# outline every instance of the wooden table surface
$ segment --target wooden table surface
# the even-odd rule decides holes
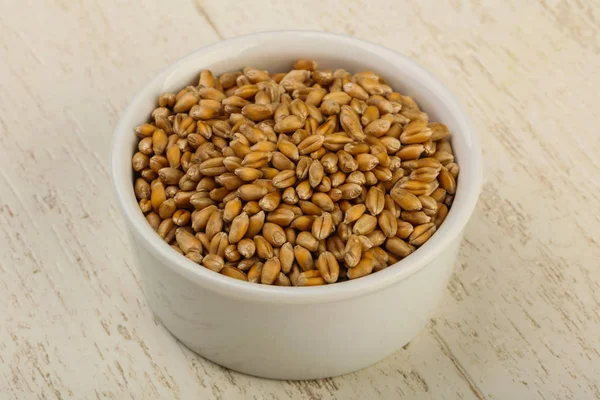
[[[27,1],[5,0],[0,15],[0,399],[124,399],[128,398],[235,399],[335,399],[408,398],[431,399],[600,399],[600,111],[600,5],[596,0],[484,1],[475,0],[425,1],[247,1],[79,1],[69,0]],[[122,220],[115,207],[107,171],[112,130],[129,99],[162,68],[199,47],[242,34],[275,29],[310,29],[343,33],[382,44],[416,60],[446,84],[465,105],[481,138],[486,168],[482,195],[468,228],[455,274],[434,319],[406,348],[370,368],[341,377],[307,382],[269,381],[231,372],[199,357],[177,342],[154,318],[144,299]]]

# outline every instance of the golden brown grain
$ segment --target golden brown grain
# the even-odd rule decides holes
[[[227,236],[227,233],[223,232],[219,232],[214,236],[210,242],[209,248],[208,250],[209,254],[216,254],[223,258],[225,257],[225,251],[229,243]]]
[[[317,239],[320,240],[326,239],[334,230],[335,228],[332,215],[326,212],[321,215],[316,217],[313,223],[311,228],[313,236]]]
[[[436,229],[436,228],[434,223],[426,223],[415,227],[414,230],[409,237],[409,243],[415,246],[420,246],[432,236]]]
[[[175,233],[175,237],[178,245],[185,255],[186,254],[191,251],[196,251],[202,254],[202,246],[200,241],[191,233],[187,230],[182,228],[178,228]]]
[[[258,235],[253,238],[256,246],[256,255],[263,259],[269,259],[274,256],[273,247],[263,236]]]
[[[269,258],[264,264],[262,268],[261,275],[261,283],[270,285],[274,283],[278,276],[281,271],[281,264],[278,258]]]
[[[409,255],[413,251],[410,247],[406,242],[401,239],[396,237],[392,237],[387,240],[385,247],[389,252],[396,256],[403,258]]]
[[[268,214],[266,219],[268,222],[272,222],[278,225],[283,227],[287,227],[296,217],[293,211],[289,209],[283,208],[279,208]]]
[[[362,245],[360,239],[355,235],[350,235],[347,240],[346,245],[344,251],[344,260],[347,267],[355,267],[360,260],[362,252]]]
[[[326,251],[320,254],[316,262],[316,266],[321,275],[327,283],[335,283],[339,276],[339,265],[337,259],[330,251]]]
[[[208,221],[205,228],[205,232],[210,240],[217,233],[222,231],[224,221],[222,217],[222,212],[223,211],[219,210],[214,212],[209,216]]]
[[[297,244],[294,248],[294,256],[296,261],[302,269],[304,271],[306,271],[314,269],[314,262],[313,257],[309,250]]]
[[[281,246],[279,254],[279,258],[281,265],[281,271],[285,274],[289,273],[295,260],[293,245],[288,241]]]
[[[373,185],[369,190],[366,197],[365,204],[371,215],[375,216],[380,214],[384,209],[385,199],[384,192],[378,188]]]
[[[237,243],[237,248],[239,253],[246,258],[250,258],[255,255],[256,247],[254,242],[252,239],[244,238]]]
[[[355,222],[352,230],[354,234],[359,235],[365,235],[373,231],[377,225],[377,218],[372,215],[368,214],[364,214]]]
[[[402,211],[401,215],[401,219],[414,225],[424,224],[430,222],[431,217],[422,211]]]
[[[219,256],[215,254],[208,254],[203,258],[202,263],[205,267],[211,270],[216,272],[220,272],[223,269],[224,265],[224,260]]]
[[[237,268],[229,266],[225,266],[221,269],[220,273],[226,276],[240,280],[244,281],[248,281],[248,277],[247,276],[244,272]]]
[[[385,236],[389,238],[395,236],[398,230],[398,220],[391,212],[387,210],[383,210],[381,214],[379,215],[378,220],[378,224],[382,231]]]
[[[249,218],[247,212],[243,212],[234,218],[231,222],[229,233],[229,242],[233,244],[238,243],[244,237],[247,232],[249,228]]]
[[[450,141],[450,130],[442,123],[429,121],[429,117],[412,98],[394,91],[374,72],[351,73],[344,70],[319,70],[315,60],[298,60],[289,72],[274,74],[252,67],[215,76],[209,69],[201,71],[196,85],[186,86],[177,93],[162,93],[150,115],[152,121],[133,128],[139,140],[132,160],[134,194],[148,222],[161,238],[192,261],[227,276],[251,282],[283,286],[305,286],[322,285],[360,277],[382,269],[407,256],[429,239],[445,220],[454,199],[459,171]]]
[[[297,235],[296,239],[296,243],[312,252],[316,252],[319,245],[319,241],[313,236],[311,232],[306,231],[302,231]]]
[[[373,271],[374,265],[373,259],[369,257],[365,257],[358,262],[354,268],[349,268],[347,271],[347,275],[348,279],[355,279],[369,274]]]
[[[249,283],[259,283],[260,281],[262,272],[263,264],[262,262],[256,261],[250,268],[248,271],[247,275]]]
[[[400,187],[396,187],[391,190],[390,195],[393,200],[404,210],[409,211],[416,211],[422,208],[421,202],[419,201],[418,197],[409,191],[404,189]]]
[[[284,231],[282,227],[276,224],[270,222],[266,222],[263,226],[262,232],[263,236],[271,246],[276,247],[281,247],[286,241],[286,236]]]

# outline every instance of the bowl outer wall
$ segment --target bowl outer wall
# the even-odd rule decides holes
[[[462,108],[443,86],[417,65],[392,51],[370,43],[338,35],[302,31],[261,33],[221,42],[201,49],[164,70],[135,97],[117,125],[111,157],[113,182],[119,206],[126,220],[134,250],[139,262],[145,293],[151,307],[167,328],[188,347],[218,364],[253,375],[283,379],[309,379],[340,375],[365,367],[396,351],[414,337],[432,316],[450,278],[464,229],[476,203],[481,183],[481,153],[477,138]],[[137,140],[131,128],[142,123],[155,105],[156,96],[161,92],[176,90],[194,81],[200,68],[209,68],[219,73],[250,65],[275,71],[289,69],[291,60],[298,57],[318,59],[321,66],[333,68],[343,66],[351,71],[371,69],[382,74],[394,88],[413,97],[434,119],[445,122],[453,133],[452,143],[461,172],[454,204],[445,222],[431,239],[409,257],[384,270],[360,279],[323,287],[291,288],[249,284],[225,277],[198,266],[176,253],[155,234],[139,211],[132,187],[131,158]]]

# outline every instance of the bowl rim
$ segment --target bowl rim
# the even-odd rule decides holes
[[[161,267],[169,268],[202,288],[249,301],[305,304],[337,301],[352,297],[362,296],[387,287],[407,278],[426,266],[460,235],[473,212],[480,193],[482,180],[482,158],[479,140],[463,107],[447,88],[417,63],[381,45],[339,34],[299,30],[284,30],[254,33],[225,40],[202,47],[166,67],[139,90],[122,113],[113,134],[110,160],[113,189],[120,210],[127,224],[131,235],[135,235],[138,243],[162,263]],[[361,278],[324,286],[295,288],[253,284],[225,276],[201,267],[177,253],[155,233],[140,211],[136,201],[132,202],[127,192],[133,193],[132,175],[122,174],[124,152],[131,152],[124,144],[128,135],[132,135],[133,126],[128,126],[127,121],[138,103],[146,99],[154,87],[163,83],[182,65],[208,51],[230,46],[240,47],[272,38],[275,34],[278,39],[289,37],[317,40],[321,39],[355,46],[365,51],[389,58],[402,65],[402,68],[424,84],[449,108],[465,130],[455,134],[466,135],[471,146],[470,159],[472,166],[470,171],[461,171],[461,176],[469,174],[469,186],[465,187],[464,180],[459,180],[457,191],[463,197],[461,202],[453,204],[446,219],[431,239],[409,256],[382,270]]]

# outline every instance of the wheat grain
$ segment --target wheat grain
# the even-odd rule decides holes
[[[268,71],[250,67],[216,76],[209,70],[201,70],[197,86],[188,86],[175,93],[161,93],[149,121],[133,129],[139,140],[132,162],[134,194],[151,227],[176,250],[194,262],[232,278],[281,286],[307,286],[329,284],[347,279],[354,279],[380,270],[409,255],[431,237],[447,217],[456,190],[459,171],[449,139],[450,131],[444,123],[432,122],[413,99],[392,90],[378,74],[371,72],[350,73],[344,70],[319,70],[314,60],[298,60],[290,72],[270,75]]]

